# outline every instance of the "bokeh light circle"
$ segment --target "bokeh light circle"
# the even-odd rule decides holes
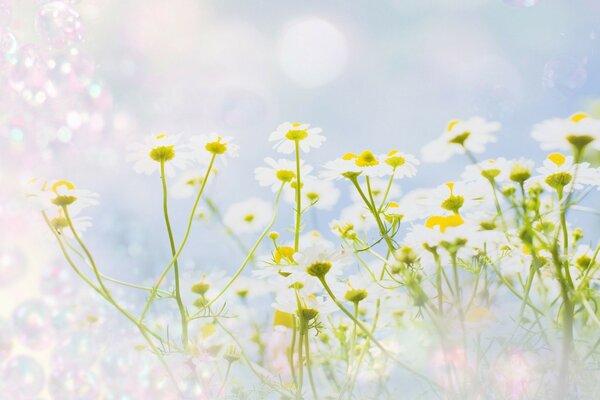
[[[341,74],[348,61],[348,49],[346,37],[332,24],[320,18],[310,18],[294,22],[285,29],[279,44],[279,60],[281,67],[286,75],[299,85],[307,87],[317,87],[331,82]]]

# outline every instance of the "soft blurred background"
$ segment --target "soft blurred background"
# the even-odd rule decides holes
[[[122,322],[71,275],[38,214],[29,212],[24,200],[24,184],[29,178],[66,179],[100,194],[101,204],[90,212],[95,224],[85,235],[105,271],[117,277],[149,283],[169,257],[161,221],[159,176],[137,176],[125,161],[126,145],[158,132],[192,135],[216,131],[236,137],[241,156],[222,170],[209,195],[224,206],[253,195],[272,201],[270,192],[255,185],[252,169],[273,153],[267,136],[279,123],[289,120],[304,121],[323,128],[327,143],[306,158],[316,166],[347,151],[397,149],[417,154],[424,143],[440,135],[448,120],[479,115],[503,123],[498,144],[488,149],[488,156],[544,157],[529,135],[534,123],[553,117],[565,117],[579,110],[600,113],[600,2],[596,0],[440,0],[324,1],[256,0],[252,1],[148,0],[84,0],[78,1],[0,0],[0,364],[4,393],[13,386],[27,387],[22,398],[95,398],[106,391],[102,373],[123,366],[107,355],[96,369],[82,372],[78,366],[94,363],[109,343],[106,333]],[[243,255],[213,232],[218,226],[210,225],[193,233],[190,248],[183,261],[188,275],[212,268],[231,269]],[[437,184],[456,177],[467,161],[456,157],[444,166],[426,164],[404,189]],[[172,207],[179,233],[190,204],[175,200]],[[598,216],[587,216],[589,226],[598,225]],[[72,395],[84,386],[87,391]]]

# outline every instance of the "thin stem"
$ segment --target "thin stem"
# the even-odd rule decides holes
[[[163,271],[153,288],[154,289],[149,298],[140,317],[140,322],[144,319],[151,305],[156,297],[159,288],[162,282],[181,253],[186,243],[190,233],[197,207],[206,185],[207,181],[217,155],[213,154],[210,161],[199,191],[196,198],[189,217],[186,231],[177,251],[171,261]]]
[[[171,227],[168,209],[168,196],[165,172],[165,161],[161,159],[160,166],[161,177],[163,196],[163,211],[166,227],[168,234],[171,251],[174,261],[173,265],[175,285],[175,297],[180,314],[182,334],[182,345],[184,350],[187,350],[188,346],[188,318],[186,310],[181,297],[179,268],[176,254],[177,252]]]
[[[299,337],[298,344],[298,384],[297,388],[298,398],[302,398],[303,379],[304,367],[304,356],[303,354],[305,330],[304,323],[301,318],[300,323]]]
[[[313,399],[318,400],[318,397],[316,387],[313,376],[312,372],[310,354],[309,336],[307,331],[305,335],[306,360],[307,370],[308,375],[311,388],[313,395]]]
[[[296,186],[295,190],[296,198],[296,215],[295,226],[294,245],[294,249],[296,253],[299,249],[299,239],[301,223],[301,184],[300,163],[299,140],[295,140],[295,147],[296,169]]]
[[[238,269],[222,290],[200,310],[189,319],[193,319],[206,309],[216,302],[230,287],[240,275],[243,271],[248,263],[252,260],[257,249],[260,244],[271,229],[275,222],[278,214],[278,206],[281,195],[283,190],[284,184],[282,183],[276,197],[273,216],[268,226],[266,227],[252,247],[249,254],[246,257]]]

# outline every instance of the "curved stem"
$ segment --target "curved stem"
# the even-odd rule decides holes
[[[257,249],[261,242],[271,229],[275,222],[277,217],[278,211],[278,206],[281,195],[284,185],[282,184],[277,194],[274,207],[274,213],[272,218],[268,226],[264,230],[259,237],[253,246],[243,262],[235,273],[222,290],[211,300],[201,309],[189,319],[194,319],[198,315],[217,301],[229,288],[235,281],[243,271],[250,260],[252,260]]]
[[[168,209],[168,195],[165,172],[165,164],[164,160],[161,160],[160,165],[161,178],[163,195],[163,213],[170,244],[171,251],[174,261],[173,265],[175,285],[175,297],[180,314],[182,334],[182,346],[185,351],[188,347],[188,320],[187,313],[182,301],[180,287],[180,278],[179,269],[176,252],[177,252],[171,227]]]
[[[164,270],[153,288],[153,291],[150,296],[140,317],[140,322],[144,319],[151,305],[155,299],[158,290],[162,282],[179,256],[183,249],[191,232],[191,228],[197,207],[206,185],[207,181],[217,155],[213,154],[210,161],[199,191],[196,198],[189,217],[185,234],[174,257]]]

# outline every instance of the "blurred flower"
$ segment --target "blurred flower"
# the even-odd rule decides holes
[[[272,216],[272,205],[256,197],[252,197],[244,201],[231,205],[224,216],[224,224],[232,230],[236,234],[257,232],[267,226]]]
[[[535,125],[532,132],[532,137],[539,142],[542,150],[569,150],[574,148],[581,152],[589,143],[595,148],[600,150],[600,120],[593,118],[586,114],[579,112],[566,119],[559,119],[557,118],[544,121]]]
[[[302,189],[301,194],[306,201],[317,209],[330,210],[337,202],[341,192],[335,187],[331,181],[325,180],[321,180],[312,176],[307,176],[302,179]],[[291,204],[295,204],[295,190],[287,190],[285,193],[285,200]]]
[[[290,182],[296,178],[296,165],[295,161],[283,159],[275,160],[269,157],[263,159],[270,167],[257,167],[254,171],[254,175],[260,186],[271,186],[271,189],[275,192],[277,191],[283,182],[286,183]],[[312,167],[309,165],[304,165],[304,161],[300,160],[300,166],[301,170],[304,174],[308,174],[312,171]],[[302,184],[305,184],[304,178],[303,180]]]
[[[496,138],[492,133],[498,131],[501,126],[499,122],[489,122],[480,117],[474,117],[465,121],[457,120],[450,121],[446,129],[443,133],[441,137],[425,145],[422,151],[422,157],[424,161],[439,163],[447,160],[457,154],[464,154],[466,150],[473,153],[480,153],[484,152],[486,144],[495,142]]]

